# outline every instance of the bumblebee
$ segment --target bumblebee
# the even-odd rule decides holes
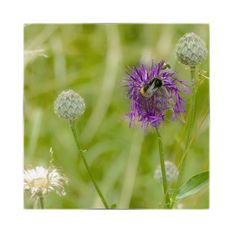
[[[161,78],[155,77],[157,78],[152,79],[149,83],[142,87],[140,90],[141,95],[148,98],[152,97],[153,94],[159,89],[163,86],[163,82]],[[170,69],[171,67],[168,63],[164,62],[162,68],[161,66],[161,70],[163,70]]]
[[[162,84],[162,79],[158,78],[155,78],[153,79],[147,84],[140,89],[140,91],[141,95],[148,98],[152,97],[152,96],[158,89],[162,87],[163,83]]]

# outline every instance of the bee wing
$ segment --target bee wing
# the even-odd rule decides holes
[[[155,81],[153,81],[148,87],[146,90],[146,94],[150,97],[157,91],[157,88],[155,86]]]

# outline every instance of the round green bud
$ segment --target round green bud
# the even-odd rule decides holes
[[[69,91],[64,91],[60,93],[55,101],[54,106],[54,110],[57,115],[62,118],[64,118],[70,120],[74,120],[78,118],[84,113],[85,109],[85,103],[82,97],[77,93],[72,90],[67,90]]]
[[[173,162],[166,160],[165,163],[166,176],[167,180],[168,183],[175,182],[177,180],[179,173],[179,172],[176,166]],[[162,182],[162,174],[161,167],[159,164],[155,171],[154,175],[155,179],[159,181],[160,182]]]
[[[193,32],[185,34],[183,37],[182,36],[179,40],[176,50],[177,59],[182,63],[189,66],[193,66],[197,65],[201,63],[206,59],[207,55],[207,49],[203,40],[198,36],[194,33]]]

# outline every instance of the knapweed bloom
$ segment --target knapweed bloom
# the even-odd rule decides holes
[[[187,33],[182,37],[180,38],[176,48],[176,53],[178,61],[179,61],[184,64],[192,67],[202,63],[206,58],[207,56],[207,49],[205,45],[205,43],[199,36],[192,32],[191,33]]]
[[[64,176],[61,174],[59,170],[53,167],[50,167],[47,169],[41,166],[37,166],[37,167],[29,169],[24,170],[24,190],[28,190],[30,193],[32,198],[46,195],[49,192],[54,191],[60,196],[66,195],[64,187],[66,186],[64,185],[68,183],[68,179]]]
[[[165,166],[167,182],[170,183],[175,182],[177,180],[179,172],[176,166],[173,162],[167,160],[166,162],[165,160]],[[156,180],[158,180],[161,184],[162,180],[162,176],[161,167],[159,164],[156,170],[155,169],[155,174],[154,176]]]
[[[142,128],[150,127],[157,128],[160,124],[164,122],[166,116],[168,111],[172,111],[172,119],[174,119],[181,113],[185,112],[184,105],[184,100],[182,99],[181,92],[189,92],[188,88],[182,80],[177,79],[176,72],[170,69],[170,65],[166,64],[165,61],[161,61],[157,64],[153,63],[150,67],[146,67],[146,66],[142,64],[139,66],[130,68],[130,72],[128,74],[127,82],[126,86],[128,91],[128,95],[130,102],[130,107],[131,109],[128,115],[130,120],[130,125],[134,124],[135,120],[137,120],[142,123]]]
[[[79,94],[72,90],[68,90],[60,93],[55,101],[54,106],[54,110],[57,115],[62,118],[64,118],[70,120],[74,120],[80,117],[85,111],[85,103],[83,99]]]

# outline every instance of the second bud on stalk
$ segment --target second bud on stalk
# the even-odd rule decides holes
[[[184,64],[190,66],[195,66],[201,63],[206,59],[207,53],[207,49],[204,42],[199,36],[192,32],[186,34],[182,37],[180,38],[176,48],[176,53],[178,61],[179,61]]]

